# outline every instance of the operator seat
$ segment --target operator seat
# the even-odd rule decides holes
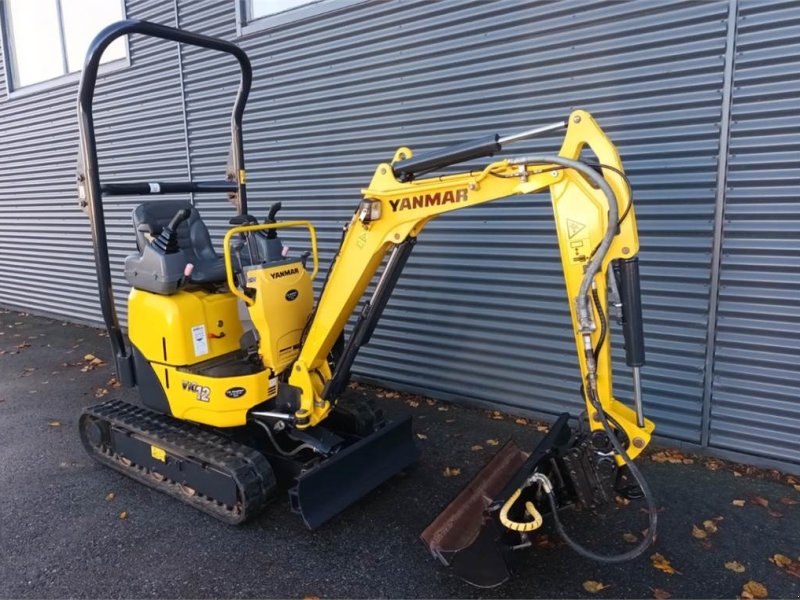
[[[189,283],[202,284],[224,283],[226,279],[225,265],[223,257],[218,256],[213,247],[208,230],[199,213],[188,201],[175,200],[145,201],[135,209],[132,216],[139,254],[129,256],[126,260],[125,274],[127,279],[134,287],[163,294],[170,294],[177,290],[183,277],[183,270],[188,262],[194,266],[189,279]],[[178,252],[173,254],[161,255],[146,251],[151,242],[182,208],[189,211],[189,217],[178,225],[176,237]]]

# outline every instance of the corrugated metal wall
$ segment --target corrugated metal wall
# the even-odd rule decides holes
[[[0,302],[24,309],[92,322],[101,322],[89,221],[78,208],[75,182],[78,142],[77,117],[77,80],[31,95],[7,98],[7,81],[0,83],[0,208]],[[95,116],[102,175],[105,181],[138,178],[149,172],[164,178],[186,178],[186,142],[181,119],[182,105],[176,47],[138,36],[130,41],[131,67],[102,76],[97,89]],[[134,246],[129,214],[137,199],[112,198],[106,202],[112,265],[122,312],[128,287],[122,275],[122,261]],[[174,12],[171,3],[138,0],[127,7],[127,16],[173,24]]]
[[[800,368],[800,195],[800,125],[797,120],[800,105],[800,8],[796,2],[768,3],[750,0],[740,4],[737,34],[727,186],[710,427],[711,445],[800,463],[800,405],[798,383]]]
[[[709,310],[717,295],[711,290],[716,189],[719,160],[729,2],[596,2],[370,1],[237,38],[234,0],[179,0],[173,4],[128,0],[128,14],[236,41],[252,56],[256,80],[244,120],[251,212],[263,217],[269,202],[284,202],[283,218],[308,217],[318,225],[326,263],[375,165],[403,144],[420,151],[491,132],[509,133],[564,117],[577,106],[591,111],[618,145],[633,185],[640,231],[648,362],[644,375],[646,410],[657,422],[660,434],[695,444],[701,441]],[[434,395],[548,413],[580,410],[577,369],[548,196],[512,198],[442,218],[424,231],[373,340],[356,363],[360,375]],[[43,95],[0,101],[0,121],[17,146],[0,146],[0,164],[50,164],[44,194],[5,169],[0,174],[0,302],[98,321],[87,221],[75,208],[72,175],[75,135],[74,85]],[[137,38],[131,40],[132,68],[109,76],[99,87],[101,156],[120,178],[138,176],[220,178],[226,163],[229,113],[239,76],[234,61],[200,50],[174,46]],[[711,441],[727,448],[734,405],[716,399],[727,388],[744,389],[729,376],[738,372],[741,353],[756,349],[740,333],[753,322],[728,327],[725,320],[743,310],[728,304],[730,284],[742,279],[742,269],[726,257],[723,263]],[[67,287],[26,277],[31,264],[45,264],[47,252],[32,258],[16,250],[20,191],[57,214],[43,238],[52,243],[67,224],[75,232],[61,238],[54,270],[73,277]],[[766,76],[756,55],[748,80],[746,48],[772,39],[763,24],[748,28],[747,19],[776,13],[760,4],[743,6],[740,33],[754,40],[740,43],[733,113],[747,112],[750,83],[779,86],[782,69]],[[739,197],[741,239],[778,230],[752,227],[753,181],[760,173],[730,160],[731,193],[726,216],[732,220]],[[134,244],[127,215],[133,200],[114,204],[110,220],[116,261]],[[196,198],[218,241],[233,210],[224,198]],[[21,161],[26,115],[39,115],[44,123],[26,133],[38,142]],[[513,154],[558,148],[556,136],[514,146]],[[751,452],[776,456],[762,445],[772,432],[757,432],[750,422]],[[792,319],[787,294],[783,310],[762,319],[767,330]],[[733,124],[731,150],[752,143],[750,129]],[[785,200],[783,216],[790,216],[789,183],[783,176],[774,203]],[[769,408],[777,396],[745,388],[752,401]],[[736,228],[725,224],[725,251],[734,253]],[[630,389],[623,368],[617,379],[618,395],[627,400]],[[793,354],[784,349],[764,358],[763,368]],[[785,4],[781,23],[798,22],[791,4]],[[758,108],[780,128],[780,110]],[[787,437],[800,429],[789,417],[784,430]],[[791,150],[783,143],[777,159],[787,161]],[[763,259],[762,244],[744,247]],[[126,287],[120,276],[118,301],[122,306]],[[764,410],[792,413],[788,403]],[[185,96],[186,138],[181,110],[182,92]],[[160,129],[142,136],[146,122]],[[779,392],[789,394],[794,384],[787,381]]]

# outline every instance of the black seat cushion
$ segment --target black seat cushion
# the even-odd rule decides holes
[[[189,202],[176,200],[146,201],[133,210],[133,223],[137,238],[137,246],[141,252],[149,243],[148,234],[140,229],[140,225],[145,224],[156,234],[167,225],[180,209],[189,209],[190,217],[178,226],[177,241],[180,250],[194,266],[190,280],[194,283],[221,283],[226,281],[226,273],[223,257],[218,256],[213,247],[208,230],[199,213]]]

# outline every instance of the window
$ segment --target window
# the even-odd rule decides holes
[[[357,4],[368,2],[370,0],[236,0],[237,16],[237,29],[239,36],[318,16],[323,14],[341,10]]]
[[[3,0],[2,5],[3,26],[5,43],[4,52],[10,83],[14,90],[42,83],[80,70],[90,43],[96,34],[104,27],[110,23],[124,18],[122,0]],[[124,38],[118,38],[106,50],[101,61],[105,63],[127,58],[127,48]]]
[[[313,3],[316,0],[249,0],[246,2],[247,8],[247,22],[266,16],[283,12],[305,5]]]

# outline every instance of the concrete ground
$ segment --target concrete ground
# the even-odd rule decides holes
[[[383,486],[315,533],[307,531],[282,498],[257,520],[239,528],[230,527],[94,463],[82,450],[76,428],[81,407],[100,401],[95,396],[133,400],[136,392],[113,387],[111,365],[91,365],[86,354],[109,360],[109,341],[99,330],[0,310],[0,597],[354,597],[523,597],[730,598],[743,594],[745,584],[751,595],[790,598],[800,597],[800,482],[792,477],[656,448],[640,462],[661,507],[658,541],[651,550],[632,562],[608,566],[585,560],[560,543],[548,524],[536,538],[536,548],[519,554],[516,574],[510,582],[493,590],[475,590],[452,576],[430,557],[417,536],[492,454],[494,442],[512,438],[528,449],[542,436],[535,424],[500,415],[359,386],[349,393],[374,395],[389,414],[413,413],[423,457],[419,466]],[[574,532],[587,543],[619,550],[629,547],[622,534],[640,536],[647,518],[633,502],[595,520],[593,529]],[[587,580],[609,586],[594,593],[585,590]],[[660,553],[677,574],[652,557]],[[460,475],[444,477],[445,468],[460,469]]]

